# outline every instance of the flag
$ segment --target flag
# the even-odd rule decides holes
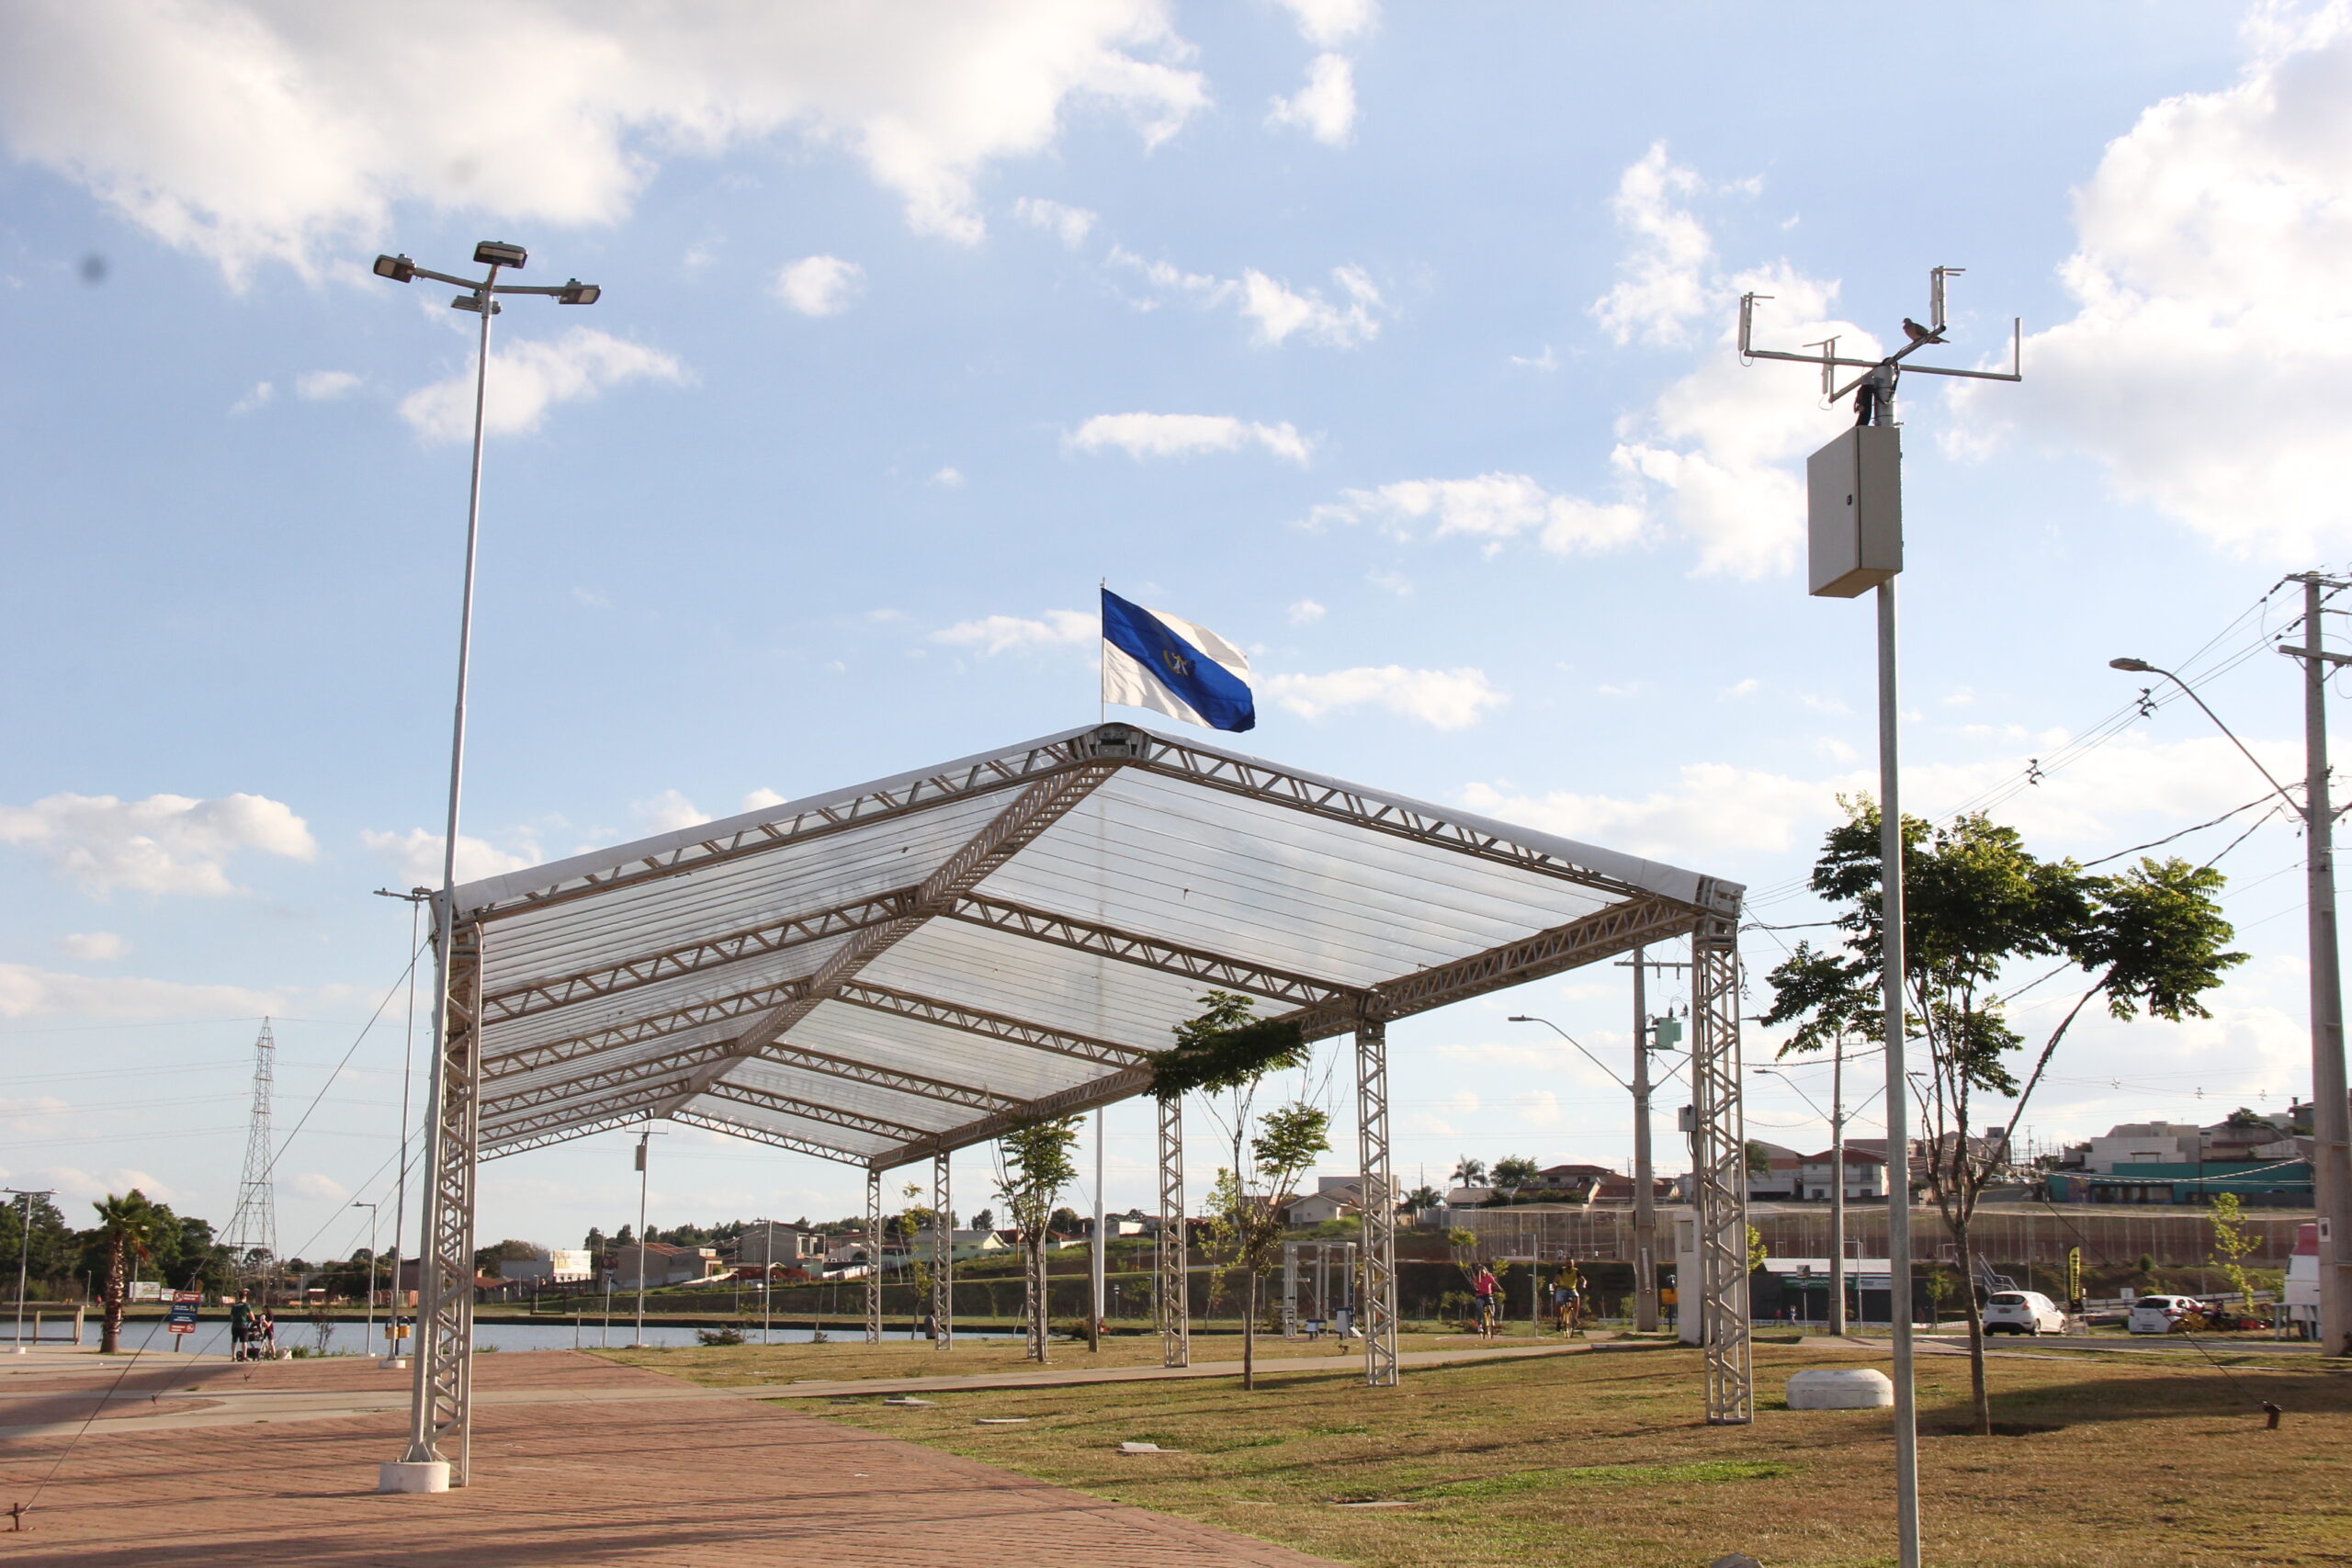
[[[1127,602],[1105,588],[1102,592],[1102,680],[1103,701],[1149,709],[1191,723],[1226,731],[1247,731],[1255,726],[1247,658],[1239,649],[1204,627]]]

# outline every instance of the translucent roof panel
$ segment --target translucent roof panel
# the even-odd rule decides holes
[[[1317,1039],[1574,967],[1736,914],[1736,885],[1122,724],[1104,724],[471,884],[457,890],[457,916],[481,933],[483,1145],[492,1154],[646,1117],[673,1116],[881,1168],[985,1139],[1026,1116],[1070,1112],[1148,1088],[1149,1062],[1210,987],[1252,995],[1261,1016],[1294,1016]]]

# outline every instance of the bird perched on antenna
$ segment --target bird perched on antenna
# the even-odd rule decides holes
[[[1930,329],[1906,317],[1902,323],[1903,329],[1911,342],[1915,344],[1940,344],[1946,341],[1944,327],[1939,326]]]

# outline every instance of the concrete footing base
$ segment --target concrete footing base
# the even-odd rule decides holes
[[[1894,1403],[1894,1385],[1888,1376],[1873,1369],[1811,1369],[1792,1374],[1787,1382],[1787,1406],[1792,1410],[1871,1409],[1891,1406]]]
[[[379,1366],[386,1370],[404,1370],[410,1365],[406,1357],[388,1357],[380,1359]]]
[[[447,1461],[393,1461],[380,1464],[378,1492],[384,1493],[437,1494],[449,1491],[451,1468]]]

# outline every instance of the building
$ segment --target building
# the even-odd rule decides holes
[[[1807,1158],[1796,1150],[1752,1138],[1747,1145],[1747,1193],[1751,1200],[1793,1199],[1799,1195],[1801,1172]]]
[[[2202,1129],[2193,1123],[2154,1122],[2117,1124],[2106,1135],[2094,1137],[2069,1154],[2080,1156],[2066,1162],[2092,1174],[2112,1174],[2119,1166],[2196,1164],[2202,1148]]]
[[[1317,1190],[1295,1200],[1284,1213],[1286,1223],[1293,1225],[1314,1225],[1342,1219],[1361,1218],[1363,1197],[1360,1178],[1322,1178],[1317,1180]]]
[[[785,1266],[820,1269],[826,1251],[826,1236],[812,1228],[773,1222],[761,1222],[745,1227],[737,1236],[733,1261],[742,1266]]]
[[[957,1261],[1005,1252],[1010,1249],[996,1231],[987,1229],[956,1228],[949,1232],[951,1258]],[[916,1231],[910,1253],[914,1259],[928,1263],[935,1255],[936,1233],[931,1226]],[[894,1266],[903,1260],[904,1255],[899,1243],[889,1243],[885,1264]]]
[[[1849,1145],[1844,1152],[1845,1195],[1849,1200],[1879,1200],[1886,1196],[1885,1173],[1886,1160],[1882,1153]],[[1815,1155],[1805,1156],[1798,1172],[1799,1196],[1805,1201],[1828,1201],[1836,1177],[1835,1150],[1826,1150]]]
[[[568,1283],[586,1282],[594,1277],[594,1256],[586,1249],[547,1249],[527,1259],[509,1259],[500,1263],[499,1271],[503,1280],[519,1282]]]
[[[654,1242],[620,1246],[612,1252],[612,1271],[616,1287],[633,1290],[639,1280],[641,1258],[644,1283],[650,1288],[695,1283],[725,1271],[716,1248]]]

